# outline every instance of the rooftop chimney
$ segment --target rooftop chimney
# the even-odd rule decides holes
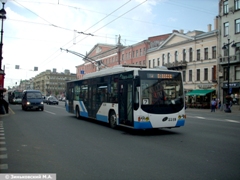
[[[213,25],[209,24],[208,25],[208,32],[212,31],[211,27],[212,28],[211,26]]]
[[[217,16],[214,20],[214,30],[217,30],[218,28],[218,18]]]

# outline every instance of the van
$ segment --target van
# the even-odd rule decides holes
[[[35,109],[39,110],[40,108],[42,112],[44,109],[43,99],[41,91],[37,90],[25,90],[23,91],[22,104],[22,110]]]

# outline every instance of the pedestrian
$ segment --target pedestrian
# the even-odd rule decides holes
[[[231,100],[230,99],[229,107],[230,111],[233,104]]]
[[[221,107],[221,100],[219,99],[218,106],[219,110]]]
[[[216,104],[215,108],[217,111],[218,107],[218,104],[219,100],[218,99],[214,100],[216,101],[215,105]]]
[[[211,104],[211,112],[215,112],[216,104],[216,103],[215,99],[212,99]]]

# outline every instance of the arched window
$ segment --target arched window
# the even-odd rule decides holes
[[[162,58],[162,67],[164,65],[165,61],[165,55],[163,53]]]
[[[167,58],[167,63],[170,63],[170,53],[168,53]]]
[[[186,61],[186,49],[183,49],[183,61]]]
[[[189,50],[189,62],[192,62],[193,60],[193,51],[191,47]]]
[[[178,53],[179,52],[175,51],[175,62],[178,62]]]

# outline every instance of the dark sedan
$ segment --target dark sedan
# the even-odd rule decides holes
[[[50,104],[57,105],[59,104],[58,100],[54,97],[53,96],[49,96],[47,99],[46,103],[50,105]]]

